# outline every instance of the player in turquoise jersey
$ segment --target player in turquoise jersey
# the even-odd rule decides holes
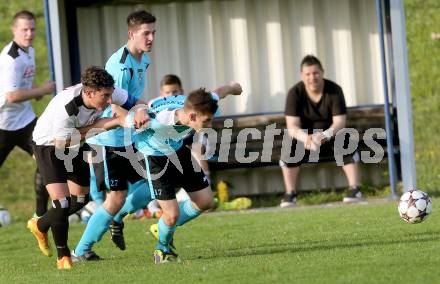
[[[130,95],[137,101],[142,102],[142,96],[145,84],[146,71],[150,63],[150,57],[145,53],[143,53],[139,61],[131,54],[127,45],[124,45],[110,57],[106,64],[105,69],[115,78],[115,85],[128,91]],[[88,144],[115,147],[122,147],[132,145],[128,138],[131,136],[124,133],[124,129],[116,129],[105,135],[100,135],[88,140]],[[101,175],[98,175],[99,171],[103,171],[103,163],[91,164],[91,191],[92,197],[98,204],[102,204],[104,201],[104,192],[101,191],[105,180],[101,179]],[[111,107],[104,112],[103,117],[111,117],[112,114]],[[102,155],[101,149],[96,147],[95,148],[100,155]]]
[[[121,250],[125,250],[125,242],[123,236],[123,225],[122,218],[126,215],[146,206],[151,199],[146,181],[142,175],[141,169],[137,169],[133,166],[129,156],[137,156],[131,140],[131,129],[127,128],[113,131],[107,135],[99,135],[87,141],[90,145],[101,145],[94,148],[99,155],[103,155],[103,164],[106,186],[109,190],[102,206],[98,208],[90,219],[80,241],[72,254],[74,261],[95,260],[101,259],[91,250],[94,243],[100,240],[109,227],[113,241]],[[144,90],[146,72],[150,62],[149,57],[146,53],[151,51],[155,33],[155,17],[144,10],[131,13],[127,18],[128,32],[128,42],[110,57],[106,64],[106,70],[115,78],[115,85],[127,90],[137,104],[144,104],[141,98]],[[135,127],[139,127],[149,119],[144,111],[136,112]],[[112,115],[111,109],[107,109],[102,116],[108,117]],[[129,193],[127,197],[127,189],[129,189]]]
[[[176,227],[184,224],[200,215],[202,211],[208,210],[214,206],[212,192],[207,178],[196,161],[194,161],[189,148],[185,146],[183,140],[193,130],[198,131],[211,126],[212,119],[218,108],[218,100],[224,98],[229,94],[240,95],[242,91],[241,86],[237,83],[233,83],[217,88],[213,93],[207,92],[202,88],[192,92],[187,96],[174,96],[153,100],[149,105],[148,110],[152,118],[147,129],[134,135],[135,147],[146,156],[145,162],[148,180],[152,196],[156,198],[163,212],[158,224],[158,243],[154,252],[154,262],[158,264],[175,260],[178,256],[173,243],[173,237]],[[176,202],[175,188],[182,186],[191,198],[181,203]]]

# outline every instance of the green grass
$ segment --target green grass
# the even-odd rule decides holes
[[[23,222],[2,229],[0,243],[0,283],[53,283],[57,282],[70,283],[122,283],[227,283],[440,283],[440,258],[437,253],[440,239],[440,215],[436,210],[423,224],[409,225],[401,220],[396,209],[396,203],[325,207],[306,207],[289,210],[282,210],[234,213],[207,214],[177,230],[176,243],[183,262],[157,266],[153,264],[151,255],[154,248],[152,236],[145,233],[152,221],[127,221],[126,231],[127,251],[121,252],[110,241],[107,234],[94,250],[103,257],[103,261],[76,265],[72,271],[56,271],[54,257],[48,258],[40,254],[33,236],[26,230]],[[81,223],[71,227],[69,244],[73,248],[84,228]]]
[[[434,0],[406,0],[405,4],[408,52],[410,77],[410,82],[413,110],[413,118],[415,149],[416,157],[417,180],[419,188],[423,189],[435,195],[440,195],[440,169],[438,163],[440,159],[440,153],[438,145],[440,144],[440,104],[440,40],[431,40],[431,33],[440,33],[440,1]]]
[[[437,163],[440,159],[440,151],[438,146],[440,142],[440,89],[440,41],[431,40],[431,33],[440,31],[440,0],[405,0],[405,5],[410,81],[413,109],[414,136],[418,187],[432,195],[440,195],[440,167]],[[32,174],[35,168],[35,164],[33,160],[19,150],[14,150],[4,166],[0,170],[0,203],[14,210],[28,212],[32,207],[33,193]],[[10,20],[14,13],[23,8],[33,11],[37,16],[37,36],[35,42],[37,72],[35,80],[37,85],[49,79],[49,72],[47,66],[47,50],[45,44],[44,26],[43,1],[37,0],[23,0],[19,1],[5,0],[0,3],[0,45],[4,45],[11,40],[10,27]],[[309,198],[306,203],[332,200],[338,197],[331,195],[327,197],[318,194],[318,197]],[[49,100],[47,99],[34,103],[34,109],[39,115]]]
[[[182,263],[160,266],[153,265],[150,256],[154,246],[150,236],[144,233],[150,223],[143,221],[130,221],[126,227],[128,251],[124,252],[116,250],[107,237],[96,247],[97,252],[107,259],[102,262],[76,266],[72,272],[58,272],[55,268],[55,259],[41,256],[31,235],[25,228],[24,220],[34,212],[33,174],[36,166],[31,158],[20,150],[14,150],[0,170],[0,203],[7,206],[12,213],[14,224],[0,230],[0,283],[53,283],[57,282],[76,283],[106,282],[113,283],[122,282],[223,283],[440,283],[438,245],[440,237],[439,216],[436,211],[427,221],[419,225],[408,225],[399,219],[394,204],[321,208],[301,208],[292,210],[237,214],[209,214],[179,229],[176,242],[184,259]],[[430,34],[440,32],[440,0],[405,0],[405,6],[410,80],[413,109],[413,122],[418,186],[432,195],[440,195],[440,151],[438,146],[440,141],[440,41],[431,40]],[[5,1],[0,2],[0,45],[5,45],[11,38],[9,29],[10,19],[15,12],[24,8],[34,11],[37,16],[37,37],[35,42],[37,69],[35,81],[37,85],[49,79],[44,32],[43,1],[37,0]],[[299,204],[314,204],[341,199],[338,192],[302,196]],[[70,243],[73,248],[85,226],[79,224],[72,226],[70,233]],[[275,205],[279,198],[271,200],[254,200],[255,205]],[[47,103],[48,98],[34,104],[35,111],[39,114]],[[369,189],[372,195],[377,194],[376,189]]]
[[[33,45],[36,52],[36,58],[37,72],[34,80],[37,85],[42,83],[50,78],[48,66],[46,41],[45,34],[45,24],[43,4],[43,0],[22,0],[18,1],[12,0],[2,0],[0,4],[0,44],[1,48],[12,40],[11,23],[12,18],[16,12],[25,9],[34,13],[36,17],[36,37]]]

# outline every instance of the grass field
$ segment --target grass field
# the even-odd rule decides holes
[[[440,228],[440,215],[435,208],[440,198],[434,200],[434,213],[427,221],[418,225],[406,225],[398,216],[395,203],[374,204],[367,206],[304,207],[292,210],[250,211],[242,213],[208,214],[179,229],[176,242],[183,259],[182,263],[159,266],[153,265],[151,255],[154,245],[151,235],[145,233],[152,221],[127,221],[126,231],[128,249],[124,252],[117,250],[106,235],[95,251],[106,259],[101,262],[76,265],[73,271],[60,272],[55,269],[55,258],[45,258],[39,252],[34,239],[25,227],[25,220],[34,213],[33,173],[35,168],[34,161],[26,154],[19,150],[14,151],[0,170],[0,203],[7,206],[13,217],[13,225],[0,229],[0,283],[122,283],[248,283],[440,283],[440,258],[439,254]],[[440,0],[405,0],[409,66],[413,113],[414,139],[416,149],[417,182],[419,187],[434,196],[440,196],[439,164],[440,124],[440,42],[431,40],[431,33],[440,32]],[[27,8],[37,13],[37,38],[35,42],[37,66],[36,84],[40,84],[49,78],[44,34],[43,1],[35,0],[5,1],[0,2],[0,42],[2,46],[10,40],[9,19],[17,10]],[[72,250],[85,226],[76,224],[70,228],[70,243]],[[40,114],[48,99],[34,104],[35,111]],[[300,203],[307,203],[306,197],[300,196]]]
[[[440,95],[440,42],[431,39],[431,33],[438,33],[440,29],[440,0],[405,0],[405,6],[410,82],[413,110],[413,123],[418,187],[434,195],[440,196],[440,183],[438,162],[440,158],[439,144],[440,144]],[[20,218],[16,214],[27,216],[32,213],[33,201],[33,191],[32,174],[35,169],[35,162],[20,150],[15,149],[0,170],[0,203],[15,211],[14,218]],[[23,0],[17,1],[5,0],[0,2],[0,43],[3,47],[10,39],[9,20],[15,12],[25,8],[34,11],[37,16],[37,36],[35,42],[37,69],[35,80],[37,85],[49,79],[49,73],[47,67],[47,52],[45,44],[43,7],[41,0]],[[33,104],[37,113],[41,113],[47,103],[47,99]]]
[[[153,237],[145,233],[152,221],[127,221],[126,231],[127,251],[121,252],[110,241],[107,234],[94,250],[106,259],[100,262],[77,264],[72,271],[56,271],[54,257],[48,258],[40,254],[33,236],[27,230],[22,222],[2,229],[0,241],[0,283],[104,283],[233,283],[429,283],[440,283],[440,257],[438,253],[440,238],[440,214],[436,210],[423,224],[409,225],[399,218],[394,201],[378,204],[323,207],[305,207],[285,210],[251,211],[240,213],[209,213],[180,228],[177,233],[176,244],[182,257],[181,263],[154,265],[151,256],[154,245]],[[71,250],[85,227],[81,223],[71,226],[70,244]]]

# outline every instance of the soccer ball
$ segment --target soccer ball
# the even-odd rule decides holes
[[[98,204],[94,201],[89,201],[89,203],[85,205],[80,214],[82,222],[87,224],[88,221],[98,207]]]
[[[432,212],[432,204],[431,200],[428,195],[424,192],[419,190],[410,190],[402,195],[399,201],[398,208],[399,213],[402,219],[403,219],[407,222],[412,224],[421,222],[426,219],[428,215]]]
[[[1,204],[0,207],[0,227],[4,227],[9,225],[11,223],[11,219],[9,211],[4,207]]]

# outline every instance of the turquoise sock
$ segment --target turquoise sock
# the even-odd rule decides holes
[[[170,226],[166,225],[162,218],[160,218],[158,224],[159,237],[159,241],[156,247],[158,249],[160,249],[166,252],[169,252],[169,244],[171,241],[173,237],[174,233],[176,229],[176,225],[172,226]]]
[[[101,205],[104,201],[104,192],[99,191],[97,186],[96,177],[93,169],[93,165],[91,164],[89,165],[90,177],[90,193],[91,199],[97,203],[99,205]]]
[[[177,226],[182,226],[182,225],[199,216],[202,212],[195,208],[194,207],[192,203],[189,199],[179,203],[179,217],[176,223]]]
[[[125,202],[123,206],[119,212],[115,216],[113,220],[119,223],[121,223],[124,217],[129,214],[136,212],[137,210],[145,208],[151,200],[150,190],[149,189],[148,184],[146,180],[142,180],[133,184],[129,184],[128,194]]]
[[[91,217],[88,222],[87,226],[79,242],[74,251],[77,256],[83,255],[87,252],[91,251],[93,244],[101,240],[101,239],[104,234],[108,229],[111,222],[114,217],[106,211],[101,205]]]

